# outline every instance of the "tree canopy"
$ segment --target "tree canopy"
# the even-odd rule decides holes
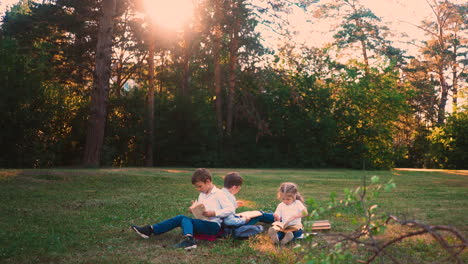
[[[434,15],[414,27],[426,33],[426,38],[418,40],[419,54],[410,56],[404,49],[396,47],[389,37],[393,32],[372,11],[357,0],[343,0],[326,3],[315,1],[237,0],[233,1],[207,0],[194,1],[193,13],[178,31],[156,24],[145,9],[144,0],[61,0],[38,2],[21,0],[7,11],[2,19],[0,35],[1,123],[0,142],[4,150],[0,154],[0,167],[100,166],[142,166],[311,167],[390,168],[396,166],[447,168],[467,168],[466,142],[468,121],[466,117],[467,57],[467,4],[457,4],[449,1],[427,0]],[[332,40],[324,46],[312,47],[299,45],[287,39],[294,34],[288,30],[286,17],[295,7],[310,13],[317,19],[333,18],[336,23]],[[262,45],[260,27],[287,36],[276,50]]]

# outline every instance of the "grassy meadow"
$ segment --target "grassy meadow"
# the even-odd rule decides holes
[[[199,195],[190,183],[194,168],[130,168],[116,169],[103,169],[0,170],[0,263],[293,263],[302,261],[303,252],[298,253],[292,246],[279,249],[272,246],[265,235],[246,240],[223,239],[213,242],[201,241],[195,251],[176,250],[171,247],[181,239],[181,230],[177,229],[160,236],[142,239],[129,229],[130,224],[142,225],[151,224],[179,214],[186,214],[189,203]],[[282,181],[291,181],[297,183],[300,191],[306,200],[312,197],[320,204],[327,201],[331,192],[337,193],[338,199],[343,196],[343,188],[353,189],[361,184],[363,175],[379,177],[382,184],[393,178],[397,186],[392,192],[384,193],[377,200],[379,213],[391,213],[403,219],[415,219],[425,223],[455,226],[466,237],[468,233],[468,171],[433,171],[423,170],[365,171],[330,169],[316,170],[280,169],[211,169],[216,186],[222,187],[222,176],[231,171],[239,171],[246,181],[237,198],[247,201],[247,207],[238,210],[260,209],[273,212],[277,206],[276,191]],[[416,258],[435,257],[439,253],[432,244],[431,239],[414,239],[412,243],[401,243],[401,250]],[[332,231],[347,232],[357,228],[351,220],[359,216],[345,210],[322,215],[332,223]],[[468,260],[466,251],[462,259]]]

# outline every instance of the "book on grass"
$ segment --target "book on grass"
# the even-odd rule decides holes
[[[247,211],[235,214],[237,215],[237,216],[251,219],[255,217],[258,217],[263,215],[262,212],[261,212],[257,210],[252,210],[254,211]]]
[[[327,220],[317,220],[315,221],[309,221],[305,222],[306,227],[310,227],[312,231],[313,230],[327,230],[331,229],[331,223]]]
[[[210,219],[202,214],[206,211],[204,210],[206,210],[204,205],[202,203],[194,202],[190,208],[190,209],[192,213],[196,219],[205,220],[207,220]]]

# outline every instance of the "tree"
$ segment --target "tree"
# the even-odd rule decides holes
[[[154,63],[155,55],[154,57],[155,51],[155,44],[154,35],[150,33],[149,48],[149,52],[147,60],[149,65],[148,72],[148,89],[146,98],[147,100],[146,104],[147,110],[147,118],[146,141],[146,152],[145,165],[149,167],[153,166],[154,154],[153,156],[154,140],[154,116],[155,118],[154,109],[154,97],[155,89],[154,78],[155,70]]]
[[[83,162],[85,166],[100,166],[101,151],[103,143],[107,113],[107,109],[109,90],[110,74],[111,70],[112,44],[114,17],[116,10],[116,0],[103,0],[101,9],[102,15],[99,25],[98,43],[96,49],[96,61],[93,88],[91,95],[90,115],[88,121],[88,125]]]
[[[41,89],[42,75],[34,68],[40,64],[34,62],[34,57],[30,57],[23,54],[15,40],[0,36],[0,59],[3,62],[0,66],[0,80],[2,84],[0,87],[0,91],[2,95],[0,99],[0,125],[9,129],[3,129],[0,135],[0,142],[4,151],[0,154],[0,166],[5,167],[11,167],[32,166],[34,154],[30,143],[32,139],[37,138],[37,132],[36,128],[40,127],[40,123],[35,106],[42,103]]]
[[[214,0],[214,22],[213,45],[213,53],[214,75],[214,86],[216,99],[215,100],[216,116],[218,132],[219,137],[222,138],[223,134],[223,101],[221,68],[221,64],[222,40],[223,33],[222,29],[223,27],[221,19],[222,19],[223,6],[222,5],[224,1],[218,0]]]
[[[18,132],[17,136],[24,146],[13,151],[21,157],[17,162],[17,166],[45,166],[78,164],[82,157],[82,145],[84,132],[82,123],[85,115],[84,106],[86,99],[88,77],[85,69],[90,65],[86,46],[93,42],[93,38],[87,36],[88,42],[84,44],[78,44],[76,26],[79,30],[88,32],[92,31],[92,26],[83,27],[75,18],[90,19],[93,15],[89,13],[68,12],[73,8],[50,4],[33,4],[29,1],[27,12],[7,12],[2,26],[2,35],[15,40],[21,54],[29,59],[24,69],[30,71],[31,77],[37,74],[41,77],[32,82],[38,87],[34,90],[34,100],[27,103],[31,118],[35,120],[34,122],[21,119],[27,129],[22,129],[32,135],[24,138]],[[73,56],[73,49],[81,52],[79,58]],[[89,26],[94,23],[85,23]],[[27,87],[17,89],[22,90]]]
[[[226,122],[226,135],[231,136],[232,129],[233,123],[233,115],[234,99],[236,88],[237,72],[238,60],[239,38],[240,29],[241,17],[240,9],[243,1],[236,0],[232,2],[230,7],[232,16],[231,17],[231,30],[229,35],[230,39],[229,50],[230,55],[229,60],[229,86],[227,99]]]
[[[114,36],[113,53],[114,55],[112,65],[112,80],[111,94],[112,94],[118,97],[122,96],[124,85],[130,80],[135,80],[137,77],[137,73],[142,71],[142,66],[148,52],[144,45],[142,35],[147,33],[142,27],[142,18],[139,18],[135,9],[135,5],[134,1],[127,0],[125,1],[119,1],[117,4],[118,13],[122,13],[122,16],[116,18],[114,29]]]
[[[444,126],[436,127],[430,131],[432,132],[428,137],[431,142],[430,148],[427,154],[430,158],[431,166],[438,168],[459,169],[466,169],[467,167],[468,155],[466,150],[468,146],[468,112],[465,110],[453,114],[448,117]]]
[[[391,63],[395,65],[402,62],[403,58],[403,53],[398,49],[392,47],[390,41],[386,40],[385,38],[389,31],[388,27],[381,25],[381,20],[369,9],[361,5],[359,0],[341,0],[326,4],[320,5],[318,9],[315,11],[314,16],[318,18],[326,18],[331,17],[337,19],[343,16],[341,23],[340,21],[338,32],[334,34],[334,42],[337,47],[341,49],[346,48],[354,48],[357,43],[362,59],[365,73],[368,76],[371,63],[369,60],[375,55],[383,56],[389,59]],[[344,11],[344,16],[340,11]]]
[[[454,97],[453,105],[456,109],[457,105],[459,79],[466,75],[466,48],[467,40],[463,33],[466,28],[466,17],[463,17],[463,10],[466,10],[466,5],[457,5],[448,1],[426,0],[427,4],[431,7],[435,19],[433,21],[425,20],[419,28],[423,30],[430,38],[428,41],[424,41],[422,51],[424,59],[433,75],[435,75],[438,81],[438,98],[437,107],[438,111],[437,124],[440,125],[444,123],[446,114],[446,106],[450,90],[452,90]],[[447,76],[451,74],[451,78]]]

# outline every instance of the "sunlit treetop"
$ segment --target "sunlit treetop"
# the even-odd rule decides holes
[[[154,25],[168,29],[176,31],[182,29],[183,27],[193,15],[193,1],[191,0],[144,0],[144,11],[146,15],[150,18]]]

